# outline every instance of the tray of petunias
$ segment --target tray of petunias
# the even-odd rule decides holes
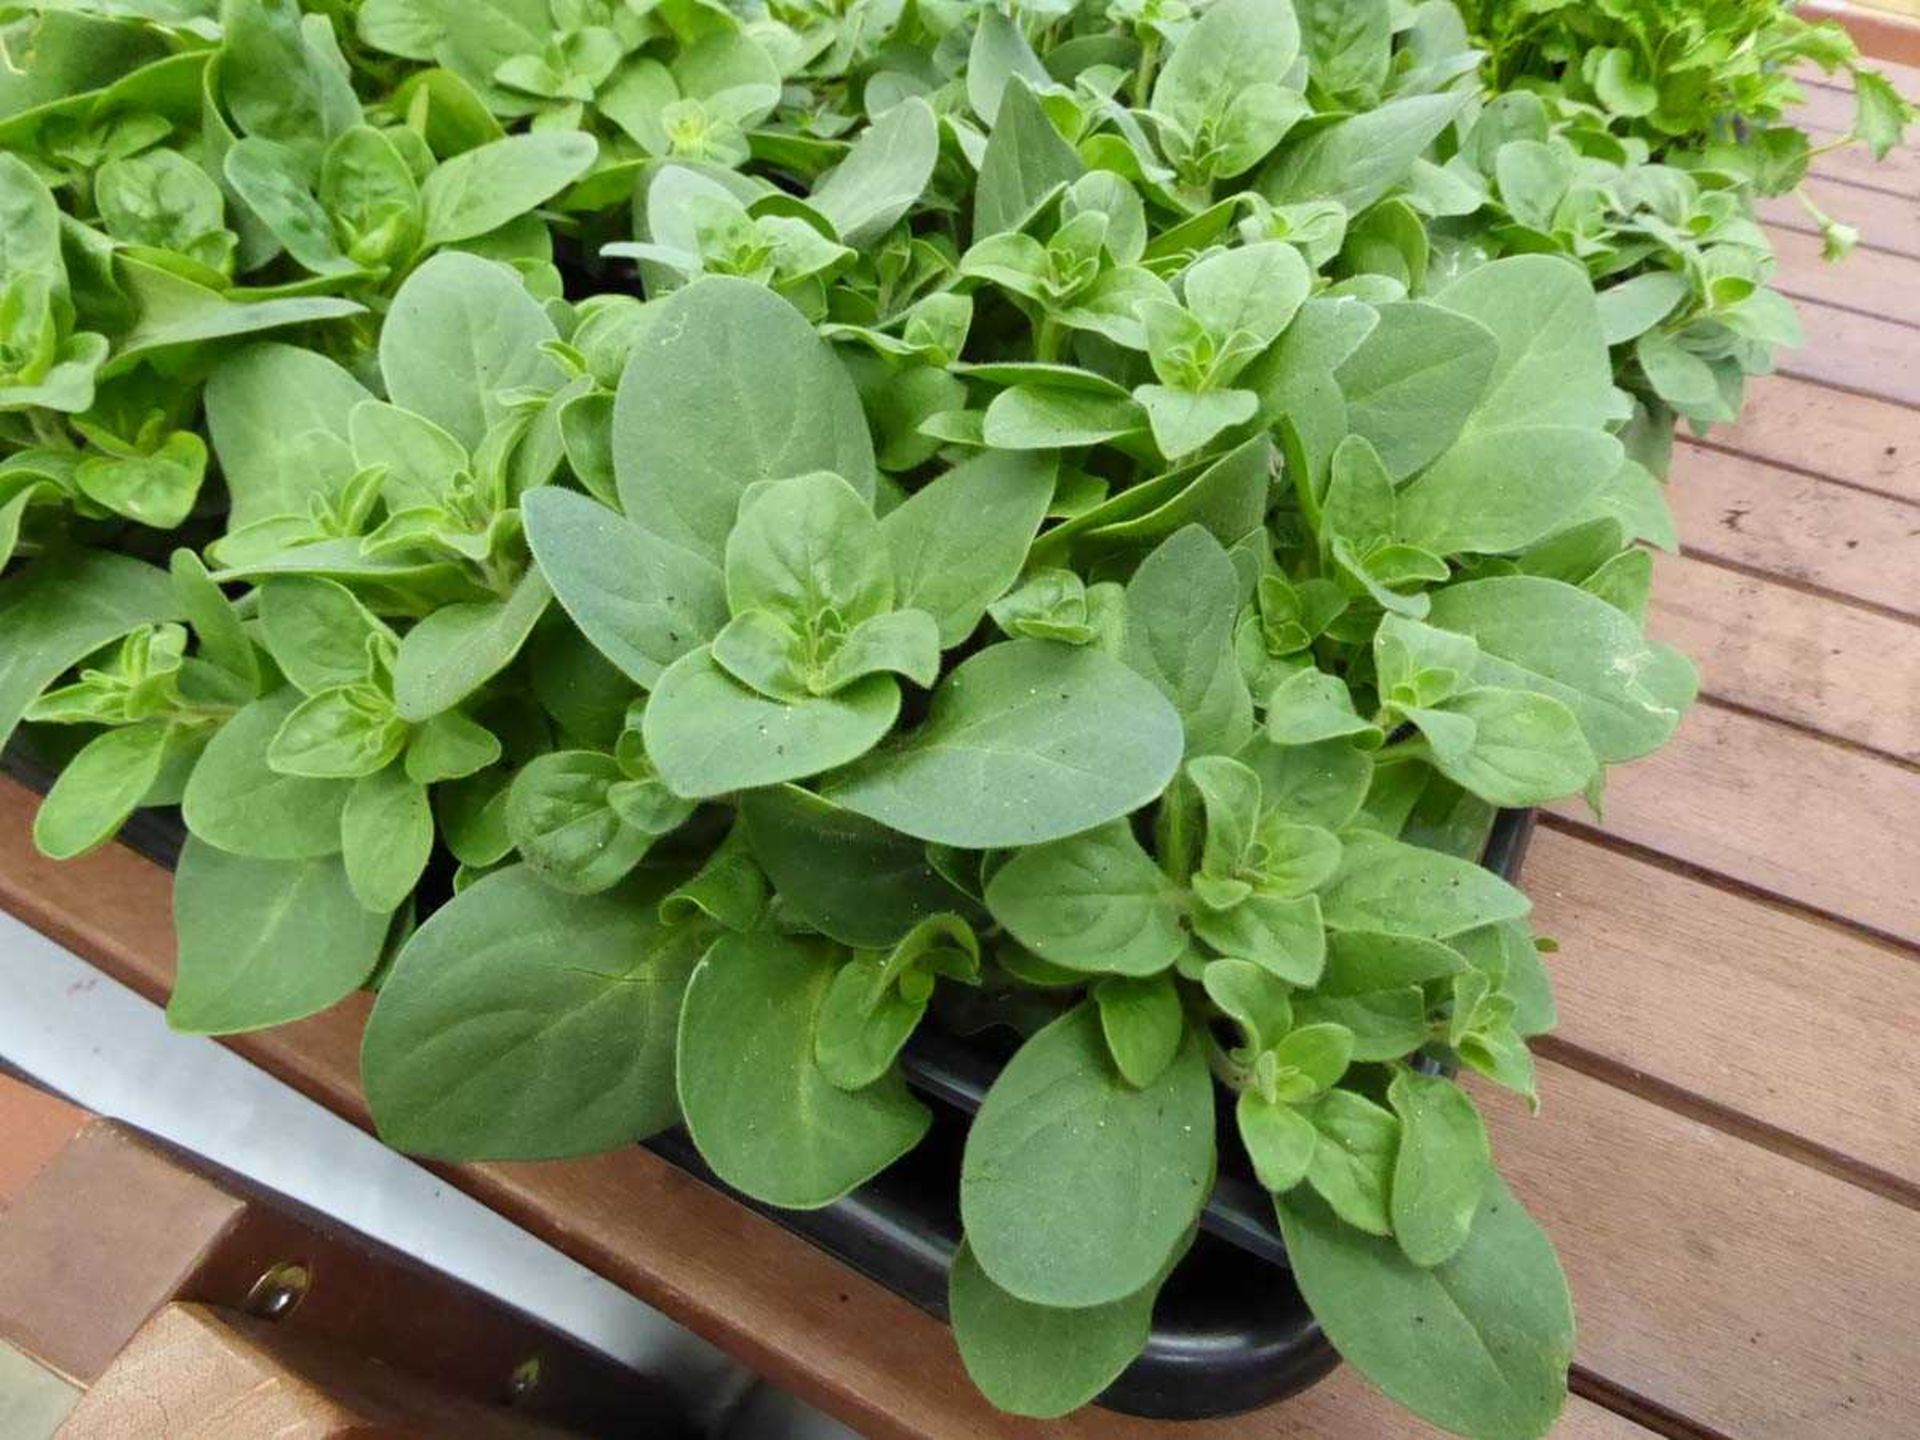
[[[1340,1353],[1401,1404],[1466,1435],[1538,1435],[1563,1403],[1573,1317],[1552,1247],[1499,1180],[1476,1096],[1534,1096],[1527,1042],[1554,1018],[1541,948],[1512,875],[1521,810],[1580,794],[1669,737],[1696,688],[1688,662],[1643,634],[1651,551],[1674,542],[1661,479],[1675,417],[1725,419],[1794,328],[1748,202],[1785,182],[1615,107],[1552,45],[1512,46],[1496,93],[1468,24],[1450,4],[913,5],[491,4],[469,15],[374,0],[351,10],[232,0],[217,7],[28,9],[0,27],[25,66],[0,89],[6,335],[0,360],[0,733],[54,774],[35,838],[66,857],[177,809],[175,1026],[220,1035],[293,1020],[373,988],[362,1073],[380,1133],[402,1149],[449,1160],[570,1156],[648,1139],[950,1317],[969,1372],[1004,1409],[1055,1416],[1097,1397],[1155,1415],[1231,1410],[1311,1381]],[[1177,1338],[1235,1330],[1250,1338],[1231,1386]]]

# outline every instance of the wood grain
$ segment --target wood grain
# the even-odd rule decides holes
[[[1920,257],[1920,207],[1908,198],[1815,179],[1804,185],[1808,196],[1830,218],[1855,227],[1860,237],[1856,253],[1880,251]],[[1758,216],[1772,232],[1784,229],[1818,235],[1818,227],[1799,200],[1790,195],[1761,199],[1756,206]]]
[[[1916,338],[1912,327],[1873,316],[1835,309],[1815,303],[1804,303],[1798,307],[1806,340],[1805,346],[1781,356],[1781,372],[1913,406],[1920,406],[1920,363],[1916,363]]]
[[[1711,447],[1736,451],[1789,468],[1825,477],[1836,477],[1856,487],[1875,490],[1897,499],[1920,504],[1920,415],[1904,406],[1783,375],[1753,378],[1747,386],[1747,404],[1737,424],[1713,429],[1702,441]]]
[[[1631,1376],[1640,1394],[1720,1434],[1753,1440],[1885,1440],[1913,1434],[1920,1407],[1920,1304],[1920,1213],[1560,1066],[1541,1065],[1542,1117],[1528,1118],[1521,1105],[1486,1100],[1496,1153],[1516,1192],[1556,1239],[1577,1301],[1580,1363],[1609,1376]]]
[[[1776,229],[1769,232],[1777,257],[1774,286],[1792,298],[1863,310],[1912,325],[1920,325],[1920,259],[1861,247],[1839,263],[1822,259],[1820,238],[1815,234]]]
[[[1568,823],[1666,855],[1910,944],[1920,944],[1920,773],[1780,724],[1707,704],[1694,707],[1669,745],[1654,755],[1609,772],[1604,823],[1597,824],[1578,803],[1553,807]]]
[[[562,1440],[571,1433],[496,1406],[484,1406],[325,1342],[238,1313],[195,1304],[172,1304],[155,1314],[69,1416],[61,1434],[64,1440],[184,1440],[217,1436],[272,1436],[284,1440],[346,1440],[350,1437],[468,1437],[472,1440]],[[647,1425],[644,1416],[633,1416],[636,1429]]]
[[[1920,615],[1920,506],[1830,483],[1736,455],[1685,443],[1676,447],[1669,493],[1685,551],[1871,604],[1904,615]]]
[[[1658,555],[1649,631],[1691,655],[1701,668],[1704,694],[1877,750],[1907,762],[1920,763],[1920,626],[1699,560]]]
[[[1784,907],[1771,906],[1564,832],[1542,828],[1530,848],[1524,881],[1536,903],[1535,924],[1562,944],[1550,958],[1562,1023],[1546,1045],[1575,1048],[1626,1072],[1626,1078],[1672,1087],[1885,1175],[1920,1195],[1920,1125],[1914,1124],[1910,1058],[1920,1046],[1920,967],[1910,954]]]
[[[1874,189],[1913,201],[1920,198],[1920,153],[1909,146],[1895,147],[1877,161],[1866,146],[1854,143],[1819,156],[1812,163],[1811,174],[1821,179],[1866,189]],[[1850,106],[1847,119],[1837,126],[1808,126],[1809,138],[1816,147],[1838,140],[1851,129]]]
[[[5,1212],[53,1157],[71,1140],[88,1118],[87,1112],[32,1085],[0,1073],[0,1165],[0,1216]]]

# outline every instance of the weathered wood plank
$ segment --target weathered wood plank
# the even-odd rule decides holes
[[[1920,357],[1913,328],[1894,321],[1805,302],[1798,307],[1806,339],[1805,347],[1782,355],[1779,368],[1785,373],[1913,406],[1920,406]]]
[[[1920,626],[1701,561],[1659,555],[1649,631],[1691,655],[1701,667],[1704,692],[1710,696],[1920,764]]]
[[[1535,923],[1562,946],[1550,959],[1562,1022],[1547,1045],[1564,1044],[1799,1138],[1920,1191],[1920,1126],[1914,1125],[1909,1060],[1920,1045],[1920,966],[1903,951],[1786,908],[1771,906],[1556,829],[1541,828],[1530,848],[1523,883],[1536,902]]]
[[[1639,1393],[1722,1434],[1750,1440],[1881,1440],[1912,1433],[1920,1407],[1920,1305],[1920,1213],[1549,1062],[1541,1067],[1542,1118],[1528,1119],[1521,1106],[1488,1100],[1496,1151],[1518,1194],[1553,1235],[1569,1274],[1580,1316],[1579,1361],[1603,1374],[1632,1376]]]
[[[1716,450],[1685,443],[1677,447],[1668,492],[1686,551],[1809,585],[1908,615],[1920,615],[1920,507]]]
[[[1861,247],[1841,262],[1823,260],[1818,235],[1776,228],[1769,232],[1779,263],[1773,280],[1777,289],[1797,299],[1866,310],[1887,319],[1920,326],[1920,259]]]
[[[1920,415],[1906,407],[1783,375],[1771,375],[1749,381],[1746,406],[1737,424],[1713,428],[1705,438],[1707,444],[1885,493],[1920,505]],[[1683,452],[1681,465],[1700,463]]]
[[[1806,185],[1808,196],[1831,218],[1853,226],[1860,236],[1859,251],[1877,250],[1920,257],[1920,206],[1907,198],[1816,179]],[[1819,229],[1799,200],[1789,195],[1762,199],[1756,206],[1759,218],[1771,228],[1817,234]]]
[[[1898,196],[1911,203],[1920,198],[1920,153],[1909,147],[1897,147],[1877,160],[1864,145],[1850,144],[1820,156],[1811,163],[1810,174],[1820,180]],[[1839,139],[1845,133],[1812,128],[1808,134],[1816,147]]]
[[[1694,707],[1667,748],[1609,774],[1604,824],[1596,824],[1581,804],[1554,807],[1569,820],[1913,945],[1920,942],[1920,772],[1766,720],[1705,704]]]

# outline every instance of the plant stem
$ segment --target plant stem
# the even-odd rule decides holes
[[[1141,50],[1134,78],[1133,93],[1136,107],[1144,108],[1148,103],[1159,59],[1159,36],[1151,30],[1141,40]]]

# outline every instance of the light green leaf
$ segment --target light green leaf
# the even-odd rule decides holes
[[[387,917],[370,912],[356,899],[337,856],[281,860],[237,856],[190,837],[177,866],[173,907],[180,962],[166,1016],[172,1028],[198,1034],[228,1034],[285,1023],[324,1010],[360,986],[376,965],[387,930]]]
[[[33,820],[33,841],[42,854],[62,860],[78,857],[110,839],[149,792],[167,759],[172,734],[164,723],[148,723],[106,730],[93,738],[68,761],[42,802]]]
[[[1069,1310],[1023,1301],[992,1282],[963,1241],[950,1270],[948,1303],[955,1339],[970,1378],[999,1410],[1042,1419],[1062,1416],[1095,1398],[1146,1347],[1158,1283],[1151,1283],[1133,1295],[1100,1305]]]
[[[341,816],[342,859],[351,890],[367,910],[384,916],[399,908],[413,893],[428,862],[434,838],[434,823],[425,786],[410,779],[402,767],[393,765],[353,782]]]
[[[790,304],[758,284],[730,277],[706,277],[651,305],[619,387],[614,414],[614,451],[621,503],[629,518],[662,539],[719,563],[743,493],[754,482],[828,470],[849,482],[862,498],[872,500],[875,472],[871,442],[857,392],[837,356]],[[784,377],[778,386],[766,383],[770,374]]]
[[[1125,660],[1163,693],[1181,715],[1188,754],[1235,754],[1253,733],[1253,701],[1234,654],[1233,631],[1241,587],[1226,551],[1212,535],[1198,525],[1188,525],[1162,542],[1142,562],[1126,585]]]
[[[1090,648],[1022,640],[992,646],[962,663],[937,689],[928,719],[917,731],[825,782],[821,793],[834,802],[918,838],[971,849],[1034,844],[1071,835],[1125,815],[1157,796],[1176,770],[1184,741],[1178,715],[1153,686],[1117,661]]]
[[[880,530],[893,564],[896,605],[928,611],[938,624],[941,647],[952,648],[973,632],[989,604],[1005,593],[1019,575],[1054,491],[1055,465],[1051,457],[987,451],[960,464],[907,498],[884,517]]]
[[[1321,896],[1327,924],[1334,929],[1375,931],[1441,940],[1479,926],[1524,916],[1531,911],[1530,901],[1514,887],[1473,862],[1363,832],[1350,832],[1345,838],[1341,869]]]
[[[1286,204],[1322,199],[1337,201],[1353,214],[1362,211],[1404,180],[1412,165],[1453,120],[1467,100],[1465,91],[1407,96],[1346,117],[1319,128],[1284,149],[1259,178],[1258,189],[1271,203]]]
[[[1693,666],[1674,649],[1647,639],[1631,619],[1605,601],[1554,579],[1509,575],[1447,587],[1436,595],[1429,623],[1474,637],[1482,651],[1473,677],[1480,684],[1530,690],[1552,697],[1572,710],[1596,757],[1606,765],[1646,755],[1669,737],[1698,690]]]
[[[939,152],[939,127],[932,108],[919,97],[910,97],[893,106],[864,130],[845,158],[815,189],[808,203],[831,223],[843,243],[859,249],[879,239],[918,201],[932,176]]]
[[[723,1180],[762,1202],[803,1210],[830,1204],[917,1145],[929,1123],[929,1112],[908,1093],[896,1071],[858,1092],[838,1089],[815,1061],[815,1016],[839,968],[832,946],[763,931],[722,937],[699,963],[688,986],[680,1018],[678,1092],[686,1123],[703,1157]]]
[[[1083,972],[1146,976],[1166,970],[1187,946],[1180,918],[1180,893],[1135,840],[1126,821],[1115,821],[1081,834],[1021,849],[994,873],[985,894],[989,910],[1025,947],[1055,964]]]
[[[1392,1227],[1402,1251],[1415,1263],[1429,1268],[1451,1259],[1466,1242],[1494,1173],[1486,1127],[1469,1094],[1449,1078],[1402,1070],[1391,1081],[1387,1097],[1402,1126],[1391,1191]]]
[[[576,130],[549,130],[509,136],[450,157],[428,174],[419,189],[424,215],[424,244],[430,248],[470,239],[496,229],[553,197],[592,166],[599,150],[592,136]]]
[[[1400,481],[1422,469],[1451,445],[1484,393],[1498,357],[1498,344],[1491,332],[1475,320],[1433,304],[1406,302],[1378,306],[1379,324],[1336,371],[1353,431],[1371,442],[1393,478]]]
[[[236,530],[276,515],[306,515],[311,497],[327,492],[327,477],[312,464],[317,440],[344,457],[349,448],[349,417],[357,405],[372,398],[364,386],[339,365],[317,352],[266,340],[234,351],[215,366],[207,386],[205,402],[208,427],[230,499],[229,530]]]
[[[1061,136],[1025,79],[1010,73],[1002,91],[980,171],[974,202],[972,233],[973,240],[1022,228],[1046,200],[1082,175],[1085,168],[1071,145]]]
[[[243,708],[220,728],[194,768],[181,803],[188,830],[208,844],[235,855],[248,855],[269,860],[298,860],[336,854],[341,846],[340,821],[351,786],[343,780],[301,778],[278,773],[268,765],[268,747],[302,699],[300,692],[289,685]]]
[[[393,684],[395,708],[403,719],[420,722],[452,709],[513,662],[553,596],[541,571],[529,568],[505,599],[440,606],[412,628],[401,641],[394,667]]]
[[[1080,1308],[1120,1300],[1152,1283],[1184,1240],[1206,1198],[1213,1169],[1213,1084],[1197,1040],[1189,1035],[1173,1063],[1147,1088],[1127,1085],[1109,1057],[1095,1006],[1086,1002],[1031,1037],[1000,1073],[968,1132],[961,1177],[961,1211],[966,1234],[983,1271],[997,1285],[1029,1303]]]
[[[1395,1400],[1442,1427],[1495,1440],[1535,1440],[1549,1431],[1565,1403],[1566,1376],[1574,1345],[1573,1315],[1564,1277],[1547,1238],[1496,1177],[1483,1196],[1466,1244],[1448,1261],[1428,1270],[1407,1259],[1392,1240],[1367,1236],[1342,1223],[1320,1199],[1304,1191],[1288,1195],[1277,1208],[1293,1272],[1313,1312],[1343,1356]]]

